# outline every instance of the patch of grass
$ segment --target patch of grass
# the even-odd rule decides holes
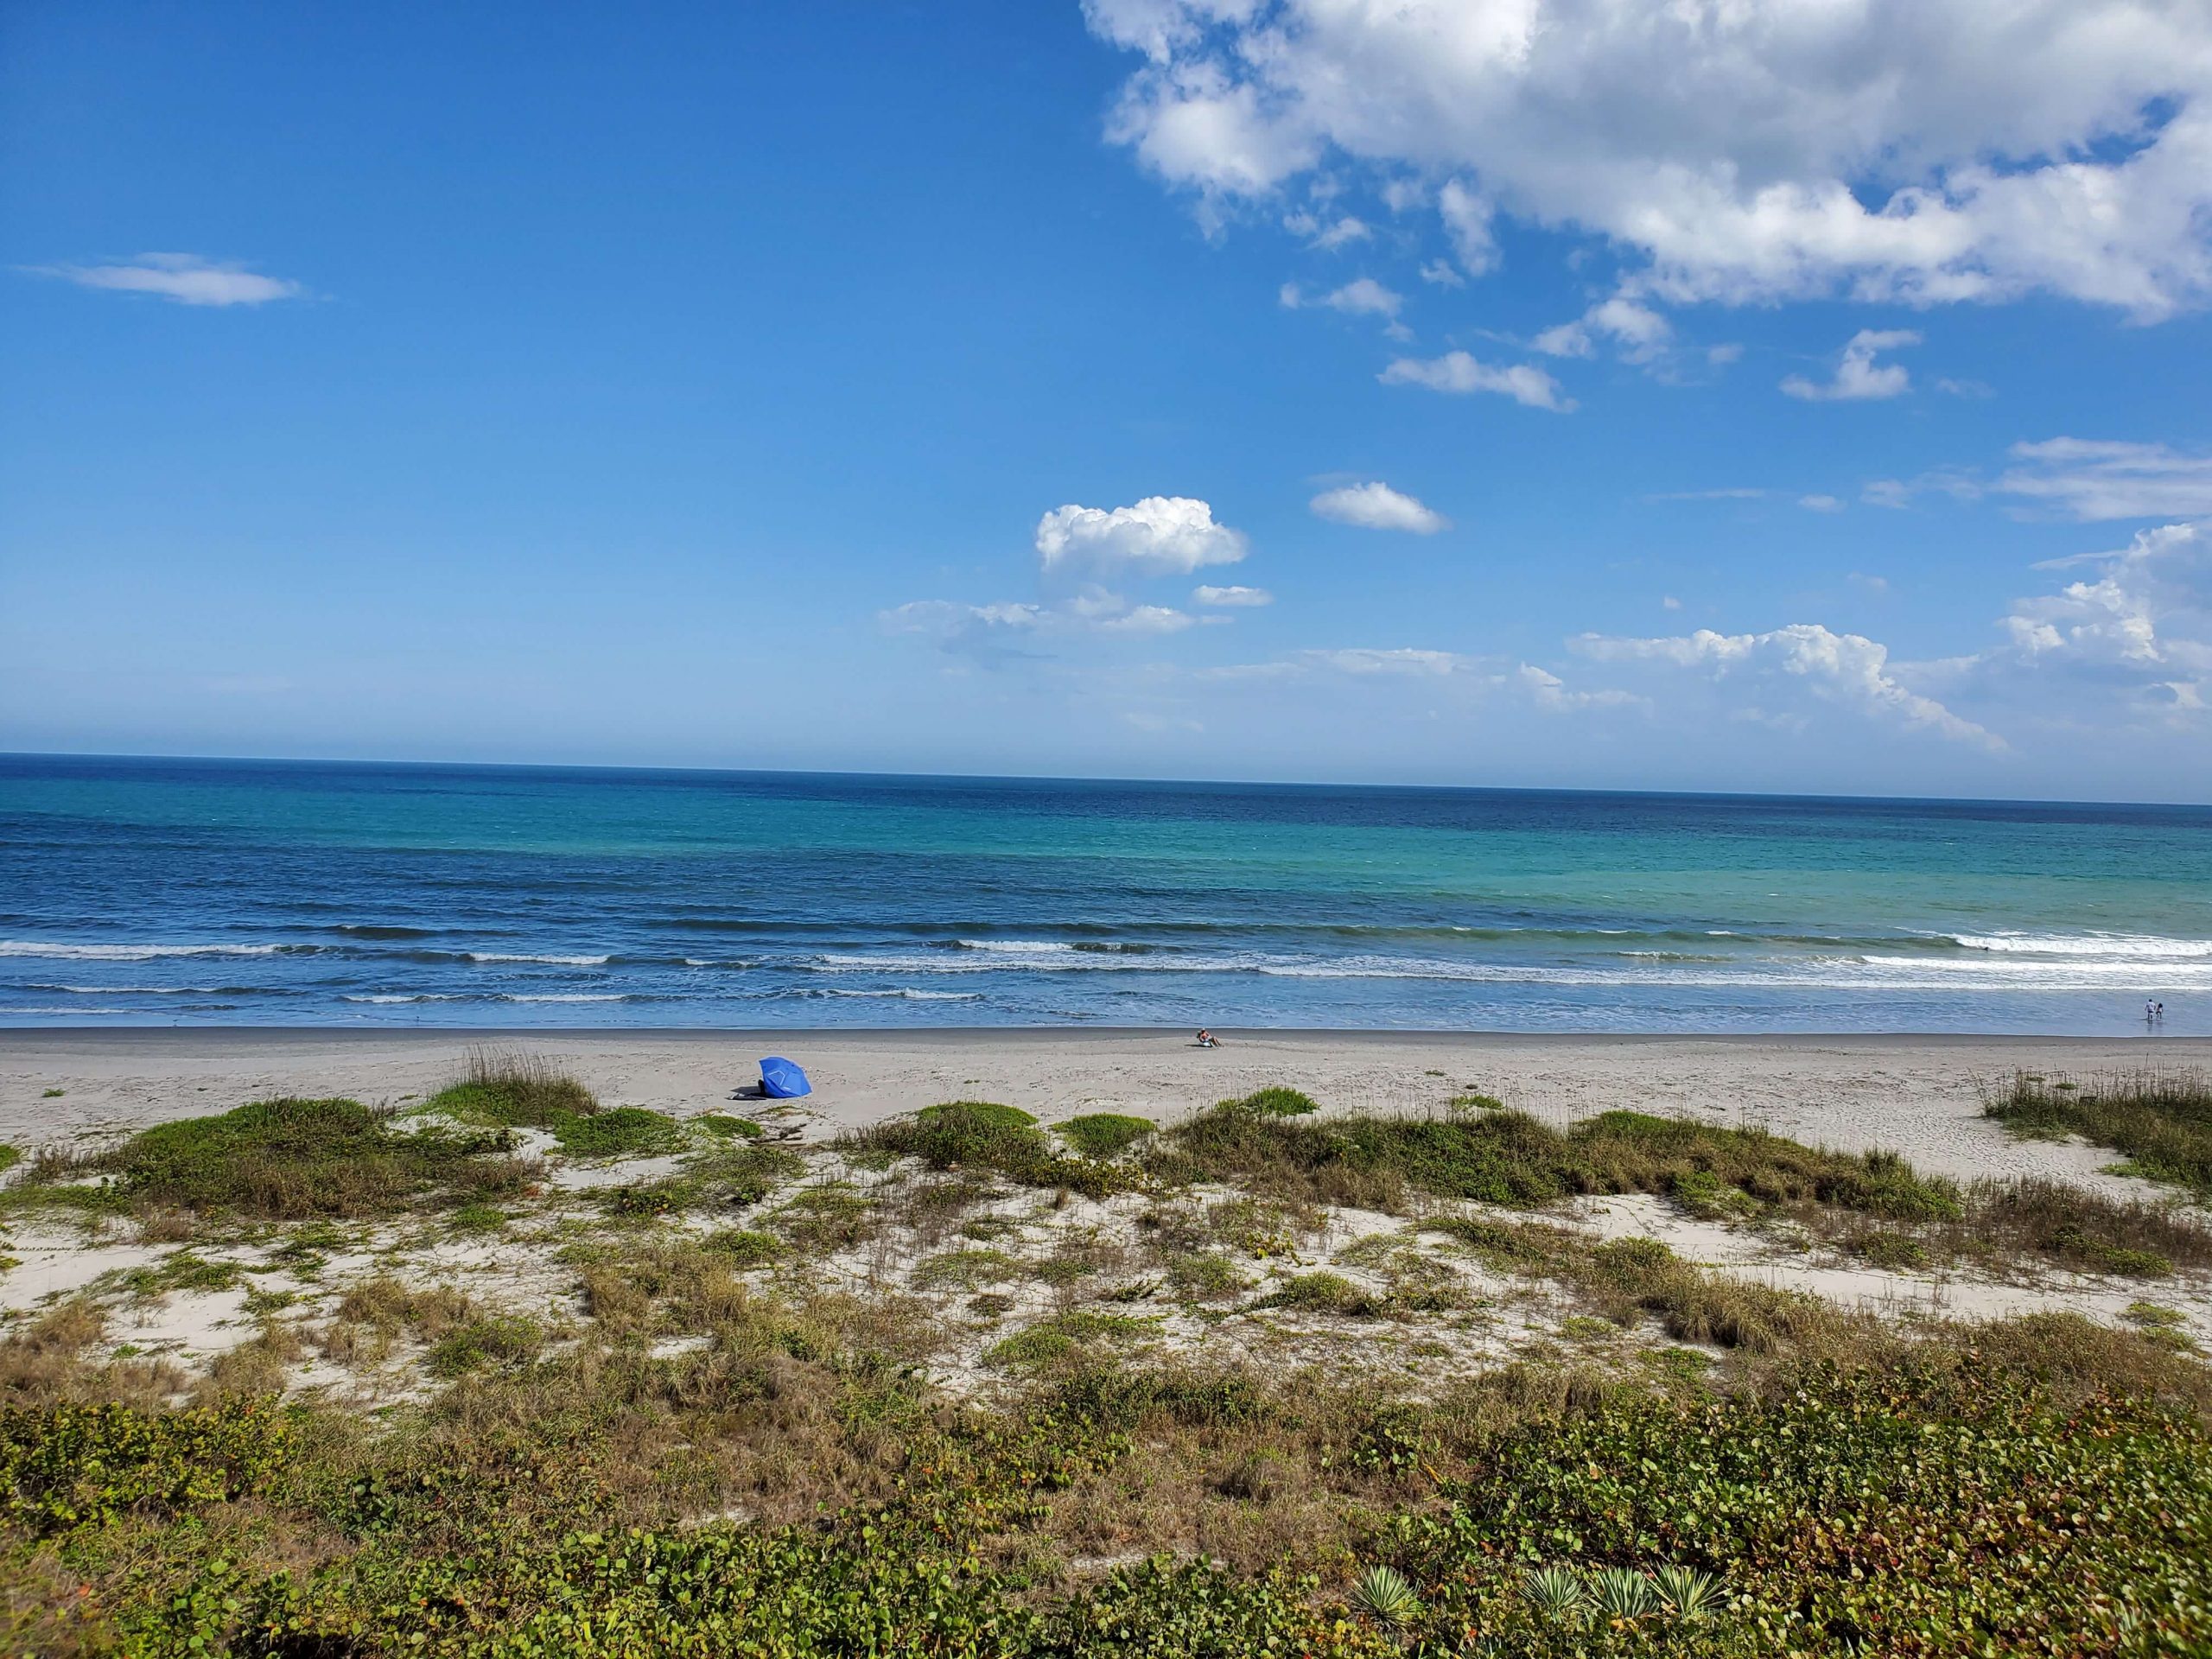
[[[10,1144],[0,1143],[0,1173],[3,1173],[21,1161],[22,1155],[19,1149]]]
[[[1020,1371],[1039,1370],[1071,1358],[1080,1351],[1102,1344],[1119,1344],[1157,1333],[1156,1321],[1149,1319],[1080,1309],[1062,1313],[1001,1341],[984,1354],[986,1363],[1001,1369]]]
[[[2080,1270],[2134,1276],[2165,1277],[2177,1268],[2212,1268],[2212,1230],[2188,1212],[2161,1205],[2116,1200],[2069,1183],[2037,1179],[1978,1185],[1969,1192],[1969,1214],[1962,1224],[1943,1230],[1942,1238],[1963,1255],[2005,1250],[2031,1253]]]
[[[41,1091],[41,1099],[50,1099],[64,1097],[66,1090],[57,1087],[49,1087]]]
[[[137,1295],[154,1296],[173,1292],[213,1293],[234,1288],[240,1281],[244,1272],[237,1262],[209,1261],[188,1250],[175,1250],[157,1264],[130,1270],[119,1276],[122,1286]]]
[[[1849,1252],[1874,1267],[1896,1271],[1918,1270],[1926,1267],[1930,1258],[1926,1246],[1918,1240],[1901,1233],[1873,1228],[1847,1236],[1843,1244]]]
[[[1168,1180],[1236,1180],[1266,1193],[1311,1202],[1402,1211],[1411,1192],[1516,1207],[1539,1207],[1573,1194],[1642,1192],[1670,1196],[1703,1214],[1747,1212],[1761,1205],[1823,1205],[1897,1218],[1936,1219],[1961,1214],[1958,1191],[1946,1180],[1920,1178],[1900,1158],[1878,1152],[1855,1156],[1810,1148],[1780,1137],[1624,1112],[1603,1113],[1562,1134],[1524,1113],[1506,1109],[1442,1117],[1352,1117],[1315,1122],[1281,1120],[1247,1102],[1225,1103],[1176,1129],[1148,1162]]]
[[[433,1376],[449,1379],[470,1374],[487,1365],[519,1363],[533,1358],[543,1346],[544,1334],[536,1322],[519,1317],[499,1316],[476,1319],[448,1332],[431,1346],[425,1363]]]
[[[1245,1112],[1265,1116],[1287,1117],[1315,1114],[1319,1109],[1318,1103],[1309,1096],[1295,1089],[1278,1085],[1262,1089],[1236,1101],[1222,1103],[1223,1107],[1240,1109]]]
[[[455,1231],[469,1234],[495,1232],[504,1228],[509,1218],[506,1213],[494,1206],[482,1204],[470,1204],[455,1210],[448,1217],[448,1224]]]
[[[1326,1272],[1313,1272],[1288,1277],[1273,1292],[1251,1304],[1254,1308],[1280,1308],[1295,1312],[1336,1314],[1349,1317],[1371,1317],[1382,1310],[1377,1300],[1341,1275]]]
[[[734,1268],[744,1269],[772,1264],[783,1253],[783,1243],[772,1234],[755,1230],[728,1229],[708,1234],[698,1241],[698,1249],[726,1260]]]
[[[1211,1251],[1170,1255],[1167,1262],[1168,1281],[1179,1295],[1196,1300],[1222,1300],[1241,1294],[1248,1281],[1228,1258]]]
[[[1098,1198],[1125,1188],[1132,1179],[1128,1172],[1095,1158],[1071,1158],[1057,1150],[1029,1113],[994,1103],[963,1101],[930,1106],[905,1119],[893,1119],[841,1141],[841,1149],[868,1150],[918,1159],[933,1170],[988,1169],[1027,1185],[1065,1188]]]
[[[1506,1104],[1502,1099],[1485,1093],[1468,1091],[1453,1097],[1448,1104],[1452,1109],[1460,1111],[1497,1111],[1507,1109]]]
[[[1151,1120],[1130,1115],[1103,1113],[1077,1116],[1058,1124],[1058,1132],[1079,1154],[1090,1159],[1109,1159],[1156,1132],[1156,1126]]]
[[[573,1157],[598,1160],[667,1154],[680,1150],[685,1143],[683,1130],[675,1119],[647,1109],[625,1106],[566,1117],[550,1126],[563,1150]]]
[[[175,1210],[276,1220],[388,1215],[418,1202],[460,1204],[519,1190],[532,1178],[532,1166],[511,1156],[511,1139],[501,1130],[453,1131],[433,1128],[409,1134],[396,1128],[391,1114],[344,1099],[284,1099],[250,1104],[218,1116],[174,1121],[142,1130],[120,1145],[85,1154],[39,1160],[29,1182],[54,1189],[87,1174],[111,1176],[115,1195],[140,1211]]]
[[[727,1114],[715,1112],[700,1115],[685,1121],[687,1127],[722,1140],[759,1141],[766,1132],[762,1125],[752,1120]]]
[[[1024,1265],[1000,1250],[985,1248],[952,1249],[925,1259],[914,1269],[911,1281],[917,1288],[935,1289],[951,1287],[971,1290],[1021,1277]]]
[[[2062,1139],[2075,1135],[2126,1154],[2131,1173],[2184,1187],[2201,1202],[2212,1200],[2212,1078],[2200,1070],[2120,1073],[2078,1084],[2072,1078],[2050,1082],[2026,1073],[2016,1073],[2008,1086],[1985,1101],[1985,1112],[2018,1135],[2040,1139]]]
[[[768,1224],[795,1247],[814,1252],[832,1251],[860,1244],[875,1234],[879,1221],[874,1202],[847,1182],[825,1182],[804,1188],[768,1217]]]

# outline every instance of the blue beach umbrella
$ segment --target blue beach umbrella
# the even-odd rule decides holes
[[[810,1084],[802,1068],[789,1059],[778,1057],[766,1057],[760,1062],[763,1093],[771,1098],[794,1098],[811,1094]]]

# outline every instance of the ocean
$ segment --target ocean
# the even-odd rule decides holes
[[[0,758],[0,1025],[89,1027],[139,1025],[798,1027],[1074,1024],[1560,1031],[2145,1033],[2145,999],[2163,1001],[2167,1034],[2212,1034],[2212,808],[17,756]]]

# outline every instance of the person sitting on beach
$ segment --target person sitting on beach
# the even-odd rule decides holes
[[[1219,1046],[1218,1039],[1209,1030],[1201,1028],[1196,1034],[1196,1045],[1205,1049]]]

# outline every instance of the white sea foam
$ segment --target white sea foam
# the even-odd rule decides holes
[[[572,966],[594,966],[605,964],[610,961],[610,954],[577,955],[467,952],[467,959],[480,963],[533,963]]]
[[[423,993],[419,994],[346,994],[342,1000],[349,1002],[369,1004],[404,1004],[467,1000],[461,995]]]
[[[7,940],[0,942],[0,957],[10,957],[78,960],[137,961],[163,957],[219,956],[250,957],[273,955],[283,947],[274,944],[117,944]]]
[[[2212,941],[2113,933],[2058,935],[2005,932],[1988,935],[1959,934],[1957,942],[1965,949],[1993,953],[2107,958],[2115,962],[2140,963],[2176,960],[2212,961]]]
[[[829,988],[819,994],[833,997],[871,999],[896,999],[925,1001],[976,1001],[986,1000],[982,993],[937,991],[910,988],[899,988],[885,989],[860,989]]]
[[[626,995],[618,993],[597,994],[512,994],[502,996],[500,1000],[515,1002],[577,1003],[627,1001]]]

